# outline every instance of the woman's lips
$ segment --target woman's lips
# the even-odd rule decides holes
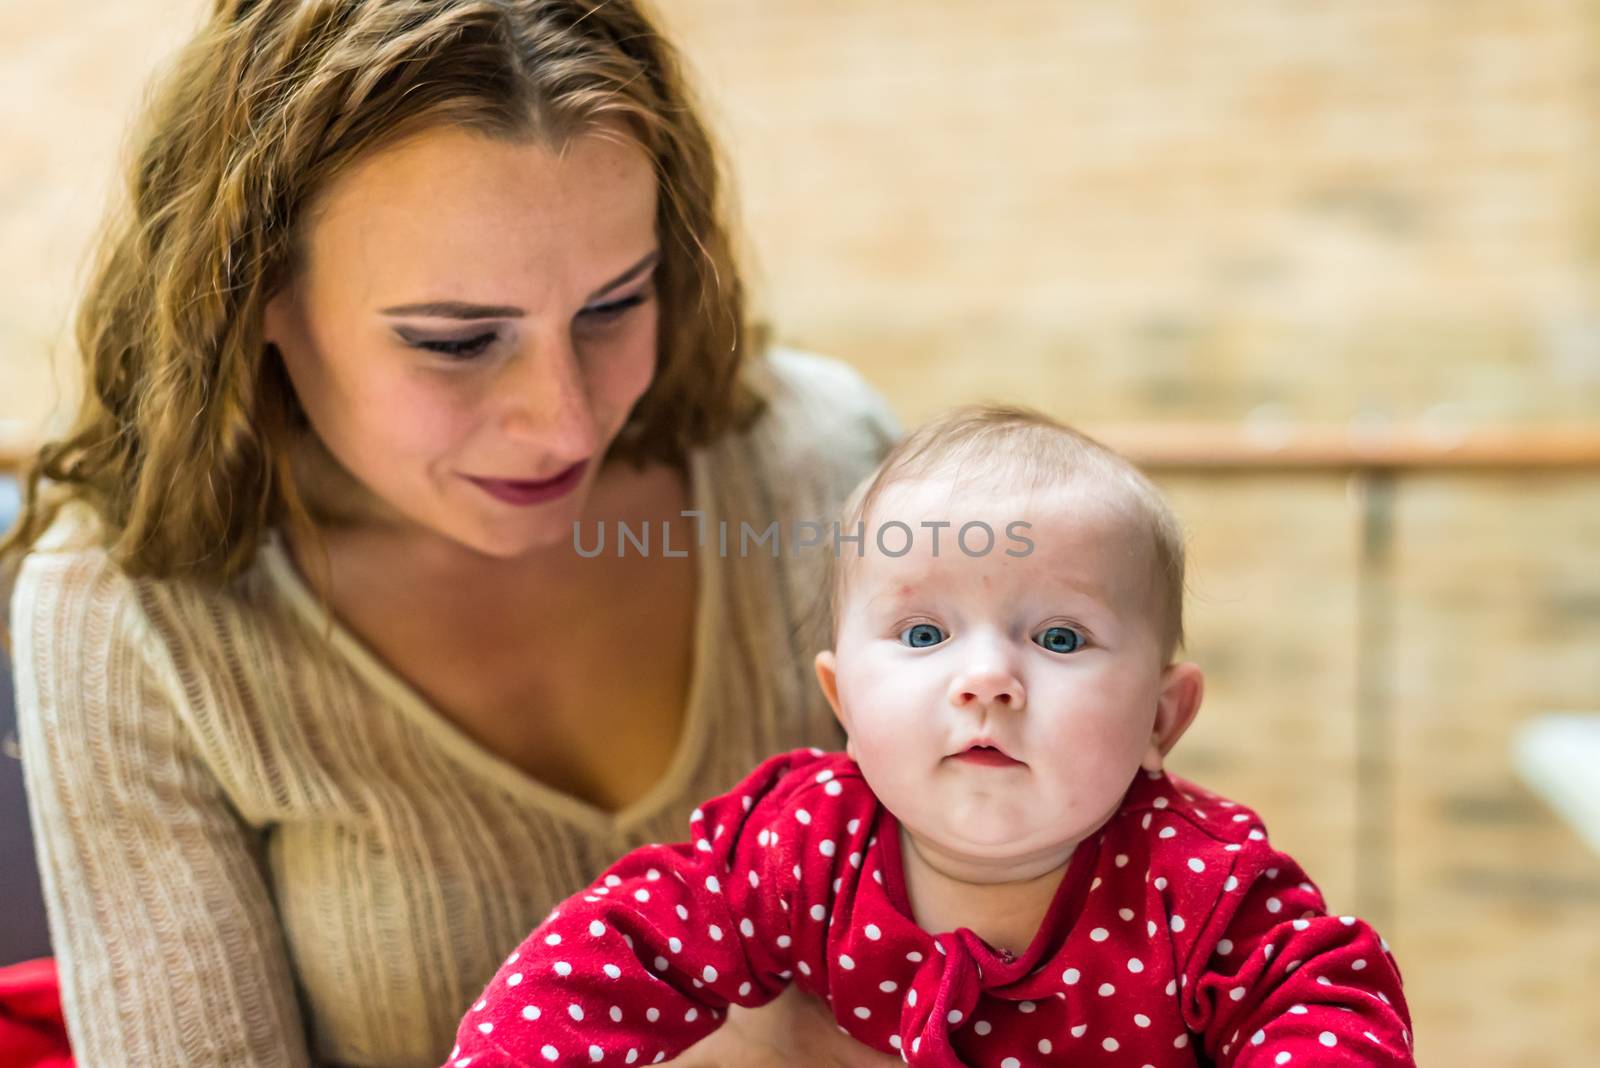
[[[953,759],[984,766],[1002,767],[1017,766],[1022,766],[1022,762],[1012,758],[997,748],[986,746],[975,746],[952,756]]]
[[[554,477],[541,481],[506,480],[463,476],[467,480],[498,500],[516,506],[526,506],[558,498],[570,492],[581,480],[589,461],[580,461]]]

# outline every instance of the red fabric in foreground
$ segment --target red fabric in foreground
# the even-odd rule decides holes
[[[10,1068],[73,1068],[73,1060],[61,1008],[59,987],[55,962],[49,957],[0,968],[0,1064]]]

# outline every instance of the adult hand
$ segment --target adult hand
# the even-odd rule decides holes
[[[690,1068],[790,1068],[801,1065],[823,1068],[882,1068],[903,1063],[901,1058],[872,1050],[841,1032],[826,1003],[790,985],[776,1000],[754,1011],[732,1005],[725,1025],[674,1062]]]

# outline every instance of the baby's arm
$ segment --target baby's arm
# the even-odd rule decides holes
[[[785,774],[809,759],[804,751],[769,759],[733,791],[703,805],[691,818],[692,842],[641,847],[620,859],[591,888],[566,900],[511,955],[464,1018],[447,1065],[459,1067],[648,1064],[672,1058],[720,1027],[730,1002],[749,1007],[765,1004],[782,991],[789,981],[785,912],[779,904],[779,879],[768,876],[779,850],[767,848],[766,826],[781,808]]]
[[[1205,1052],[1222,1068],[1369,1066],[1414,1068],[1409,1019],[1396,963],[1375,931],[1359,919],[1327,915],[1321,896],[1293,859],[1262,846],[1259,862],[1241,858],[1235,890],[1237,909],[1225,901],[1196,942],[1184,975],[1183,1002],[1191,1027],[1203,1037]]]

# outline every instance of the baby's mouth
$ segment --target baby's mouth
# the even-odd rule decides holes
[[[951,755],[951,759],[980,766],[995,767],[1022,767],[1024,762],[1016,760],[994,745],[973,745],[960,752]]]

